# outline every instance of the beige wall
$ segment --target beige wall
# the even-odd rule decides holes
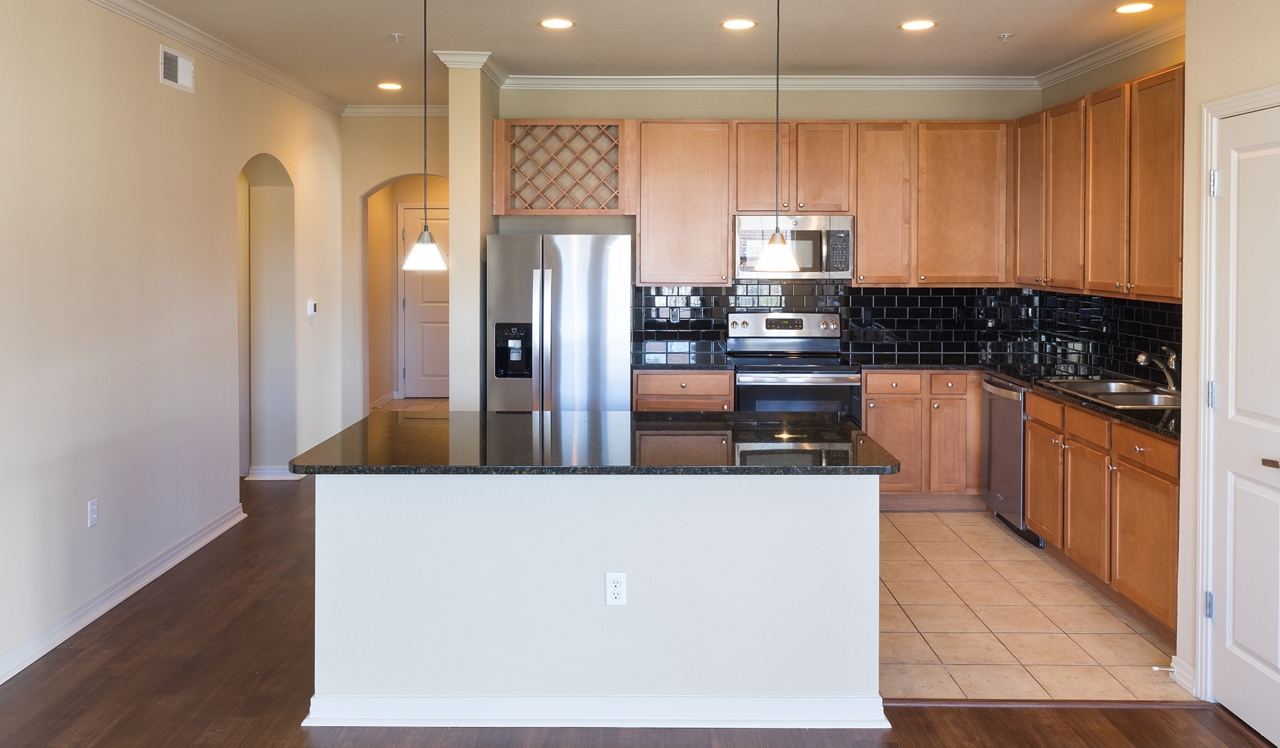
[[[108,593],[118,582],[202,529],[238,515],[239,376],[237,174],[254,155],[270,152],[283,163],[296,184],[297,251],[295,297],[320,301],[321,315],[308,320],[296,303],[300,448],[333,434],[340,426],[340,246],[339,117],[85,0],[17,0],[0,3],[0,174],[0,446],[0,680],[58,636],[49,625]],[[162,43],[194,54],[198,75],[195,96],[158,84],[158,48]],[[86,529],[86,501],[100,499],[100,524]]]
[[[649,118],[772,118],[774,114],[774,96],[771,90],[742,91],[600,90],[532,90],[502,89],[500,96],[500,116],[507,118],[575,117]],[[1037,90],[989,90],[955,91],[921,90],[917,91],[782,91],[780,103],[783,118],[868,119],[1011,119],[1040,109],[1041,93]]]
[[[1201,294],[1203,247],[1201,238],[1203,199],[1206,181],[1203,171],[1202,121],[1204,105],[1212,101],[1280,84],[1280,52],[1275,31],[1280,25],[1280,4],[1272,0],[1234,0],[1228,4],[1217,0],[1187,0],[1186,145],[1184,223],[1184,306],[1182,442],[1180,532],[1178,657],[1194,667],[1196,660],[1196,626],[1201,620],[1196,592],[1198,512],[1200,425],[1205,385],[1201,369]]]
[[[342,168],[341,224],[342,260],[342,382],[341,413],[344,427],[368,414],[371,384],[368,380],[369,352],[367,309],[368,271],[366,261],[367,224],[365,202],[367,197],[388,184],[407,175],[421,175],[423,160],[423,117],[378,117],[344,116],[341,120]],[[447,177],[449,166],[448,117],[428,118],[428,173]]]
[[[1044,89],[1042,93],[1042,108],[1048,108],[1117,84],[1184,62],[1186,58],[1185,47],[1185,37],[1178,37],[1124,58],[1099,67]]]

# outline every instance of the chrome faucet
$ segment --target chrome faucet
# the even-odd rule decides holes
[[[1177,387],[1171,374],[1171,371],[1176,370],[1177,362],[1177,353],[1166,346],[1162,346],[1162,351],[1168,354],[1164,362],[1150,353],[1140,352],[1136,359],[1137,363],[1144,366],[1154,363],[1162,372],[1166,378],[1169,391],[1177,392]]]

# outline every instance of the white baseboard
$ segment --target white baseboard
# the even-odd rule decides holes
[[[378,408],[396,399],[394,391],[385,395],[370,403],[370,409]]]
[[[0,655],[0,683],[3,683],[52,650],[134,593],[160,576],[194,553],[227,530],[247,517],[239,504],[126,576],[76,609],[51,623],[16,646]]]
[[[880,697],[455,697],[314,696],[304,727],[354,726],[517,727],[639,727],[738,728],[837,728],[890,729]]]
[[[250,466],[249,475],[242,478],[247,481],[275,481],[300,480],[306,476],[290,473],[288,466]]]
[[[1189,693],[1200,698],[1195,692],[1196,676],[1195,668],[1185,661],[1175,655],[1172,659],[1173,674],[1172,678],[1176,683]]]

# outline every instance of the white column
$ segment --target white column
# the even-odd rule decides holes
[[[494,231],[492,203],[492,120],[497,116],[499,76],[492,68],[489,52],[435,52],[449,68],[450,256],[449,260],[450,324],[450,409],[455,410],[479,410],[481,405],[484,366],[483,293],[481,271],[486,236]]]

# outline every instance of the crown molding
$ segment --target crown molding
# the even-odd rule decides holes
[[[512,75],[506,78],[503,89],[544,90],[774,90],[775,80],[773,76],[536,76]],[[1038,91],[1040,87],[1035,77],[1029,76],[783,76],[778,83],[783,90],[825,91],[912,90],[1015,90]]]
[[[1132,55],[1170,40],[1186,35],[1186,19],[1184,14],[1170,19],[1073,60],[1036,76],[1037,83],[1042,89],[1070,79],[1102,66]]]
[[[494,60],[491,52],[463,51],[436,51],[432,52],[449,68],[480,68],[498,87],[503,87],[509,78],[507,74]]]
[[[95,4],[120,15],[190,47],[202,53],[332,113],[341,114],[344,109],[344,103],[199,30],[192,26],[140,0],[89,0]]]
[[[398,116],[411,117],[424,117],[424,107],[420,105],[348,105],[341,114],[345,117],[355,116],[366,117],[394,117]],[[449,107],[445,105],[430,105],[425,108],[427,117],[448,117]]]

